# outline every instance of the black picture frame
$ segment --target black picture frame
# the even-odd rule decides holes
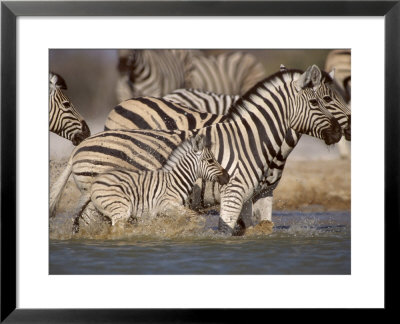
[[[93,1],[89,2],[37,1],[21,2],[5,1],[1,3],[1,321],[8,323],[59,323],[116,322],[120,323],[131,322],[162,322],[189,323],[210,322],[236,322],[243,314],[243,310],[205,310],[104,309],[17,309],[16,274],[16,162],[16,39],[17,35],[16,20],[18,16],[384,16],[385,22],[385,193],[385,310],[396,308],[394,293],[398,282],[396,271],[397,267],[390,267],[389,262],[398,255],[397,250],[392,257],[389,251],[396,243],[392,240],[398,237],[399,231],[400,198],[399,189],[399,165],[400,147],[399,143],[400,101],[400,0],[394,1],[223,1],[182,1],[130,2]],[[265,310],[252,310],[251,316],[265,316]],[[373,135],[373,126],[366,136]]]

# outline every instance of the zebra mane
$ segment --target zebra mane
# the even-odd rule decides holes
[[[174,169],[177,164],[181,161],[183,157],[185,157],[187,153],[193,149],[193,147],[191,141],[191,137],[183,142],[173,150],[167,161],[163,166],[162,169],[168,171],[170,171]]]
[[[49,75],[49,81],[51,89],[51,90],[55,90],[56,88],[63,89],[67,90],[67,86],[65,80],[59,75],[53,72],[50,72]]]
[[[205,139],[208,139],[208,137],[203,137],[202,135],[199,139],[195,139],[198,135],[194,134],[191,136],[174,149],[168,158],[168,159],[162,168],[163,170],[170,171],[174,169],[176,165],[180,163],[180,162],[187,154],[189,152],[194,150],[194,145],[193,141],[200,140],[203,146],[199,149],[206,148],[210,148],[211,146],[211,142]]]
[[[241,110],[246,110],[244,102],[250,99],[252,95],[257,94],[259,88],[265,88],[267,84],[273,84],[276,79],[282,81],[288,77],[293,80],[296,75],[301,75],[305,72],[303,70],[295,69],[282,69],[282,67],[279,71],[260,81],[244,94],[236,103],[232,105],[228,112],[231,114],[239,114]],[[322,70],[321,71],[321,83],[329,84],[329,86],[333,85],[334,81],[330,75],[330,74]]]
[[[286,70],[281,70],[260,81],[250,89],[234,104],[233,104],[229,110],[229,115],[240,114],[241,110],[246,110],[244,103],[245,101],[249,100],[252,95],[256,94],[259,88],[265,88],[265,85],[269,83],[273,83],[273,81],[278,79],[282,80],[285,76],[289,76],[292,80],[296,74],[302,75],[303,71],[296,69],[284,69]]]

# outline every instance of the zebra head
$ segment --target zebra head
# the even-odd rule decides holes
[[[347,139],[346,130],[350,131],[350,118],[351,114],[350,110],[340,95],[335,90],[333,86],[333,75],[321,71],[316,65],[310,67],[294,81],[295,101],[295,109],[296,113],[292,116],[292,123],[291,127],[297,132],[307,134],[324,140],[327,146],[338,142],[344,132]]]
[[[130,50],[124,49],[126,50],[119,50],[119,59],[117,68],[121,74],[130,73],[130,72],[134,67],[135,62],[138,51],[136,50]]]
[[[211,143],[207,141],[205,136],[200,135],[196,135],[190,138],[192,150],[196,156],[199,162],[198,172],[197,176],[206,180],[213,181],[217,181],[221,185],[227,184],[230,178],[228,173],[216,160],[213,154],[210,149]]]
[[[60,76],[54,73],[50,72],[49,79],[49,96],[50,108],[49,127],[50,131],[67,139],[72,141],[73,145],[78,145],[86,138],[90,136],[90,131],[88,126],[81,115],[78,113],[68,97],[64,94],[62,90],[67,89],[66,81]]]

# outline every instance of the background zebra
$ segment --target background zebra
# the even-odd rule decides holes
[[[139,130],[135,131],[107,131],[91,137],[74,150],[66,168],[53,187],[51,194],[51,210],[53,210],[71,172],[73,172],[75,181],[81,191],[90,189],[94,176],[107,171],[117,166],[133,170],[157,169],[166,163],[171,152],[191,134],[198,133],[210,138],[213,144],[213,153],[217,160],[230,176],[230,180],[221,193],[220,229],[228,232],[232,232],[244,203],[251,201],[254,195],[259,193],[260,186],[267,182],[264,178],[272,180],[276,174],[268,169],[281,169],[288,155],[294,147],[294,138],[290,135],[292,131],[306,134],[322,139],[329,145],[337,142],[342,135],[342,128],[347,126],[349,112],[345,104],[332,87],[332,79],[327,73],[323,73],[315,66],[311,66],[303,73],[296,70],[280,71],[256,86],[237,102],[230,111],[231,121],[217,124],[192,132],[188,131]]]
[[[328,71],[335,70],[335,84],[338,88],[338,90],[343,97],[343,98],[348,104],[351,100],[351,50],[342,49],[344,50],[332,50],[328,55],[326,59],[325,66],[325,70]]]
[[[233,52],[225,53],[215,56],[206,56],[199,50],[125,50],[120,52],[119,65],[120,76],[116,90],[119,102],[136,96],[151,96],[160,97],[180,88],[192,88],[219,93],[237,95],[243,94],[266,76],[262,65],[252,54],[241,52]]]
[[[154,171],[130,171],[122,169],[118,169],[98,175],[94,181],[86,205],[91,200],[97,210],[110,219],[113,226],[119,221],[122,225],[131,218],[152,217],[162,214],[169,216],[197,216],[194,212],[184,207],[185,202],[197,178],[204,178],[211,181],[218,181],[219,185],[224,185],[229,181],[229,176],[216,160],[210,150],[209,145],[203,136],[198,135],[190,138],[175,149],[162,169]]]
[[[72,141],[75,146],[82,142],[84,139],[90,136],[90,130],[83,118],[77,111],[67,96],[61,91],[68,89],[64,79],[57,74],[50,72],[49,77],[49,101],[50,105],[49,118],[49,127],[50,131],[67,139]]]
[[[351,50],[342,49],[344,50],[332,50],[328,55],[326,59],[325,66],[325,71],[335,70],[335,85],[338,91],[349,106],[351,103]],[[338,144],[339,151],[342,158],[349,159],[351,152],[350,147],[350,143],[345,141],[343,138]]]

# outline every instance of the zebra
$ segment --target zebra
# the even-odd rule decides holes
[[[81,115],[78,113],[68,97],[64,94],[62,90],[66,90],[67,86],[65,80],[58,74],[51,72],[49,74],[49,101],[50,105],[49,120],[49,127],[50,131],[69,140],[71,140],[73,145],[77,145],[83,141],[86,138],[90,136],[90,131],[88,126]]]
[[[214,56],[206,56],[198,50],[122,50],[120,54],[118,69],[120,73],[120,77],[116,87],[117,97],[120,102],[133,97],[142,96],[149,96],[160,97],[180,88],[192,88],[219,93],[238,95],[242,95],[266,76],[262,65],[253,55],[243,52],[229,52]]]
[[[334,50],[330,51],[326,59],[325,66],[325,71],[335,70],[335,85],[338,91],[342,96],[348,105],[351,105],[351,50],[347,49],[343,49],[339,50]],[[350,145],[343,138],[338,144],[339,153],[342,158],[346,159],[350,157]]]
[[[116,169],[98,175],[94,180],[84,205],[86,205],[91,201],[97,210],[109,219],[112,227],[118,222],[122,223],[143,217],[154,217],[161,213],[168,216],[184,215],[189,216],[194,216],[198,214],[183,206],[197,178],[203,178],[217,181],[222,186],[228,183],[229,175],[215,159],[210,150],[211,143],[202,136],[197,134],[185,141],[172,152],[167,162],[161,169],[153,171],[129,171],[125,169]],[[79,222],[75,222],[75,232],[77,232]]]
[[[350,112],[341,98],[333,89],[331,76],[313,65],[304,72],[297,70],[280,71],[258,84],[238,101],[229,111],[230,120],[195,130],[110,130],[92,136],[74,150],[65,169],[52,188],[50,200],[50,210],[52,214],[68,178],[73,172],[75,182],[81,191],[89,190],[95,176],[118,166],[132,170],[153,170],[162,167],[168,159],[169,154],[187,138],[194,134],[205,135],[213,143],[212,152],[218,162],[229,174],[230,180],[222,189],[220,195],[220,215],[219,230],[228,233],[235,233],[235,227],[243,206],[252,201],[253,197],[267,192],[268,184],[273,189],[279,174],[278,170],[283,169],[287,156],[295,146],[297,135],[307,134],[324,140],[327,146],[338,142],[342,135],[342,128],[346,128]],[[296,136],[292,136],[294,130]]]
[[[118,68],[120,75],[117,85],[117,97],[120,102],[127,99],[138,95],[161,96],[175,89],[184,87],[188,80],[190,68],[186,62],[188,61],[187,56],[191,55],[191,51],[177,50],[119,50],[119,61]]]
[[[330,71],[335,69],[335,84],[346,102],[349,103],[351,99],[351,51],[346,49],[340,50],[334,50],[330,51],[326,59],[325,64],[325,71]]]
[[[191,89],[180,89],[162,98],[137,98],[125,101],[121,103],[110,112],[105,124],[105,130],[118,129],[130,130],[135,129],[178,129],[182,130],[199,128],[211,125],[212,123],[229,121],[229,110],[231,106],[239,100],[240,96],[220,95],[209,92]],[[197,197],[191,196],[191,208],[207,207],[205,205],[216,205],[219,192],[219,187],[214,184],[203,182],[200,186],[200,194],[194,193]],[[258,194],[253,200],[256,206],[261,205],[252,210],[255,218],[259,218],[261,213],[267,211],[269,221],[272,217],[272,190],[267,190],[268,194],[262,193]],[[272,183],[276,183],[280,180],[284,166],[284,163],[280,169],[269,168],[269,173],[274,175],[272,180],[265,180],[268,188],[271,188]],[[288,136],[289,140],[294,147],[300,139],[300,135],[292,130]],[[225,114],[224,117],[217,118],[213,115],[206,116],[203,112],[209,112]],[[279,69],[282,73],[287,72],[287,68],[282,64]],[[196,111],[186,109],[181,105],[187,105],[195,109]],[[348,138],[350,133],[349,129],[344,129]],[[210,192],[210,185],[212,194],[205,196],[206,192]],[[247,216],[247,223],[252,222],[248,220],[253,216]],[[176,103],[172,105],[164,100],[166,100]],[[265,198],[263,202],[261,198]]]

